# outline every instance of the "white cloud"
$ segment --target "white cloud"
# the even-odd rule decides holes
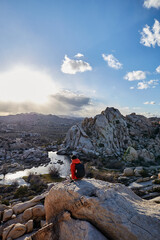
[[[156,68],[156,72],[159,73],[160,73],[160,65]]]
[[[157,84],[158,86],[158,83],[159,85],[158,80],[151,80],[147,82],[143,81],[145,82],[139,82],[137,85],[137,89],[143,90],[144,89],[151,88],[155,88]]]
[[[144,3],[144,7],[149,8],[153,7],[158,9],[159,7],[160,9],[160,0],[145,0]]]
[[[147,89],[149,87],[147,83],[145,82],[139,82],[137,86],[137,89],[142,89],[140,90],[144,89]]]
[[[154,105],[156,103],[153,101],[149,101],[151,102],[147,101],[143,103],[146,105]]]
[[[78,92],[69,91],[65,90],[62,91],[62,85],[59,83],[57,84],[49,73],[48,71],[29,66],[21,65],[17,65],[3,71],[0,71],[0,88],[1,92],[0,97],[0,115],[4,115],[22,113],[34,112],[46,114],[68,115],[81,116],[86,116],[85,113],[92,115],[94,115],[95,105],[91,105],[91,99],[92,101],[91,93],[85,95]]]
[[[131,86],[133,87],[130,87],[131,90],[135,89],[135,87]]]
[[[61,66],[61,70],[63,73],[70,74],[77,74],[75,73],[80,72],[91,71],[92,69],[92,68],[89,63],[85,62],[81,60],[74,60],[67,57],[67,55],[65,55],[63,62]]]
[[[146,25],[143,29],[141,33],[142,37],[141,35],[140,43],[144,45],[144,46],[151,47],[151,46],[155,47],[156,43],[159,47],[160,45],[160,23],[159,21],[155,19],[154,25],[153,26],[151,30],[150,27],[151,26]]]
[[[125,79],[129,81],[140,80],[142,80],[146,78],[146,73],[143,71],[138,70],[140,71],[135,71],[129,72],[124,76],[124,80]]]
[[[107,62],[109,67],[119,70],[117,69],[121,69],[123,65],[111,54],[108,55],[102,54],[103,59]]]
[[[80,53],[78,53],[73,57],[78,58],[84,57],[84,55]]]
[[[151,86],[154,86],[159,84],[159,80],[151,80],[149,82],[148,80],[148,84]]]

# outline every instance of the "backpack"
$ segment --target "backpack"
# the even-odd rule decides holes
[[[80,163],[76,164],[75,165],[75,176],[78,178],[83,178],[85,175],[85,171],[84,164]]]

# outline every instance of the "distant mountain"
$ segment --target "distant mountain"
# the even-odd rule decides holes
[[[0,116],[0,132],[3,128],[3,132],[8,131],[8,127],[9,128],[9,132],[16,133],[20,133],[24,132],[31,133],[39,133],[41,136],[46,137],[52,138],[53,140],[62,139],[65,135],[71,126],[81,122],[83,118],[74,118],[67,116],[65,119],[65,116],[61,117],[54,115],[51,114],[47,115],[35,113],[22,113],[20,114],[4,116]]]
[[[41,121],[43,122],[45,121],[55,123],[68,123],[68,121],[70,122],[71,120],[75,121],[80,121],[84,118],[79,118],[68,116],[62,115],[64,116],[58,116],[50,114],[46,115],[37,113],[22,113],[20,114],[4,116],[0,116],[0,121],[3,122],[5,121],[7,123],[16,123],[21,121],[26,122],[37,122]]]
[[[81,117],[77,117],[66,115],[57,115],[58,117],[62,118],[71,119],[78,120],[82,120],[85,119]]]

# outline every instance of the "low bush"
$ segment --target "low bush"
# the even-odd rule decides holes
[[[51,177],[52,178],[60,178],[60,170],[54,166],[51,166],[49,169],[49,174]]]
[[[111,182],[118,182],[118,180],[119,174],[116,172],[109,172],[105,170],[101,170],[95,169],[91,167],[88,165],[85,166],[86,178],[94,178],[100,180]]]
[[[9,204],[9,200],[5,200],[5,199],[1,201],[1,204],[4,204],[8,206]]]
[[[141,174],[142,177],[144,178],[149,176],[149,175],[148,171],[144,169]]]
[[[160,179],[155,179],[154,182],[154,184],[160,184]]]
[[[14,195],[14,197],[19,198],[23,197],[27,195],[28,195],[28,186],[20,186],[16,191]]]
[[[36,175],[32,173],[30,173],[28,177],[27,176],[26,181],[31,185],[29,186],[31,190],[36,191],[34,192],[39,193],[41,192],[48,187],[47,186],[47,185],[39,175]]]

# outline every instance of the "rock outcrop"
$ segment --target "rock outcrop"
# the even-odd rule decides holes
[[[159,222],[160,224],[160,205],[154,203],[154,202],[143,200],[132,192],[132,191],[123,185],[119,184],[114,184],[93,179],[86,179],[72,183],[59,183],[54,186],[46,197],[45,202],[46,219],[48,224],[44,228],[44,232],[48,227],[48,240],[53,239],[91,239],[87,234],[88,232],[92,232],[94,237],[92,239],[102,239],[123,240],[146,240],[160,239]],[[70,226],[74,226],[77,226],[76,231],[71,231]],[[84,238],[75,236],[81,236],[82,232],[88,237]],[[35,235],[29,239],[37,239],[41,240],[42,238],[37,238],[35,233]],[[43,227],[40,231],[43,236]]]
[[[81,155],[98,157],[99,156],[116,158],[122,159],[128,147],[130,147],[129,151],[130,155],[126,155],[126,159],[130,161],[138,160],[138,156],[145,161],[154,161],[160,154],[160,126],[159,121],[155,122],[150,119],[140,115],[132,114],[128,115],[125,117],[120,113],[118,109],[110,108],[106,108],[106,110],[101,113],[93,118],[85,118],[82,123],[74,126],[67,132],[66,138],[63,144],[58,152],[60,154],[72,154],[73,151]]]

